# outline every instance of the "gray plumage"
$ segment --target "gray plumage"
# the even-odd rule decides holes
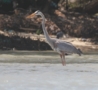
[[[79,50],[81,49],[78,49],[70,43],[68,42],[57,39],[52,39],[51,37],[51,41],[55,44],[53,45],[50,44],[50,45],[54,51],[56,51],[60,54],[62,53],[60,51],[64,52],[66,54],[71,54],[75,53],[81,55],[83,53]],[[58,50],[59,50],[59,51],[58,52]]]
[[[51,47],[54,51],[58,52],[61,58],[63,66],[64,64],[65,66],[65,55],[67,54],[71,54],[75,53],[81,55],[82,53],[80,49],[78,49],[70,43],[68,42],[62,41],[58,39],[54,39],[50,38],[46,29],[45,28],[45,18],[42,12],[38,10],[37,11],[30,15],[25,18],[31,18],[36,15],[40,15],[42,18],[42,26],[45,37],[47,42]]]

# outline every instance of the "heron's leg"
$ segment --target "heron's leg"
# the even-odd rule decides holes
[[[63,66],[66,65],[65,58],[65,53],[63,51],[62,54]]]
[[[60,55],[62,63],[63,67],[64,66],[63,57],[61,53]]]
[[[63,59],[64,65],[66,65],[65,56],[64,52],[63,54]]]

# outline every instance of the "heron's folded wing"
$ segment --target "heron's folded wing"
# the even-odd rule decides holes
[[[60,41],[56,41],[55,43],[57,47],[60,51],[64,51],[68,53],[72,53],[76,52],[77,49],[70,43],[68,42]]]

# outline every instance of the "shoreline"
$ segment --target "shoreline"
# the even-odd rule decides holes
[[[3,50],[29,50],[36,51],[43,50],[41,51],[51,50],[50,46],[45,42],[45,39],[43,34],[37,35],[38,34],[26,33],[18,32],[17,34],[14,32],[8,33],[10,32],[5,32],[1,31],[0,33],[1,37],[0,41],[1,43],[0,49]],[[98,43],[97,41],[95,45],[95,41],[94,43],[90,38],[82,40],[84,39],[82,38],[68,37],[64,37],[59,39],[61,40],[72,43],[75,47],[76,45],[76,48],[80,48],[83,52],[87,52],[91,51],[95,52],[93,51],[97,52],[98,50]],[[51,38],[56,38],[56,35],[50,35]]]

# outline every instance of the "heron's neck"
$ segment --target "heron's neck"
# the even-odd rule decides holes
[[[50,42],[50,38],[46,29],[45,28],[45,19],[44,15],[41,15],[42,19],[43,19],[42,24],[43,31],[46,39],[49,43]]]

